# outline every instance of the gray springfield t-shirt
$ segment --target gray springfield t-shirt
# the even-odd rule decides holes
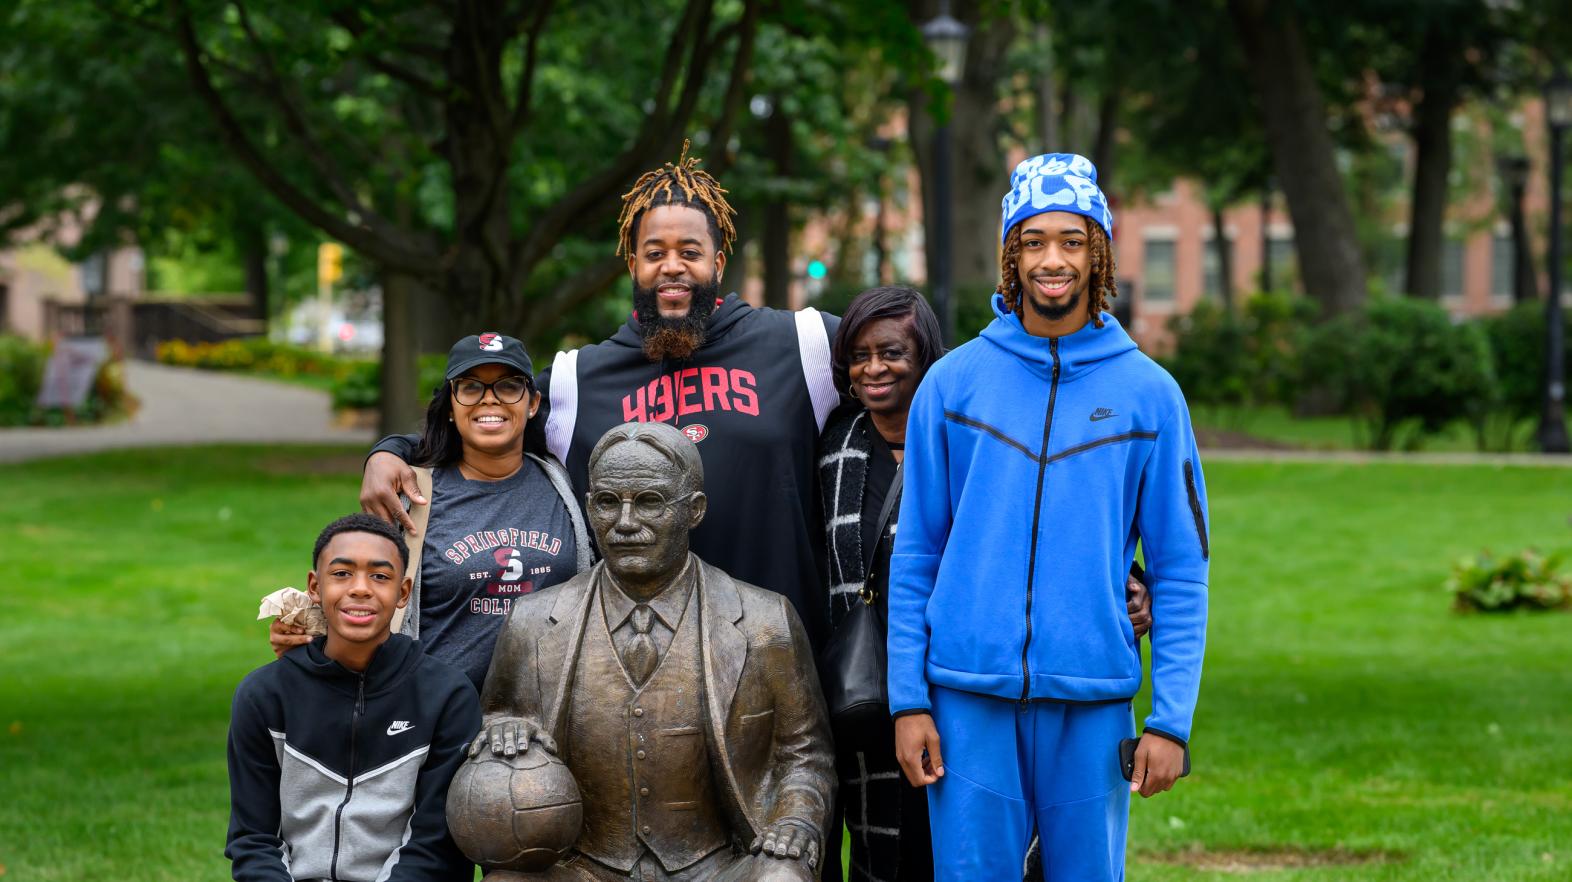
[[[577,554],[573,531],[565,504],[538,463],[528,459],[517,474],[501,481],[466,480],[456,466],[434,468],[432,502],[421,559],[420,638],[429,654],[466,672],[479,690],[483,683],[498,635],[515,598],[567,580],[575,574]]]

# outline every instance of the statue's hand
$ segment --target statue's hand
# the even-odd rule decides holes
[[[788,818],[772,823],[751,844],[750,851],[755,854],[762,852],[775,858],[801,860],[810,868],[817,868],[819,857],[819,834],[813,827],[805,822]]]
[[[557,746],[551,736],[545,732],[540,722],[534,718],[504,717],[488,720],[470,745],[469,757],[476,757],[488,744],[493,755],[510,757],[527,752],[532,741],[539,744],[548,752],[555,755],[557,751]]]

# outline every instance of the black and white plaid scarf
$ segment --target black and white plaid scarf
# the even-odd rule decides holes
[[[825,509],[831,627],[836,627],[857,600],[866,578],[865,556],[861,546],[862,508],[872,442],[869,436],[870,424],[866,409],[845,407],[833,414],[820,439],[819,478]]]

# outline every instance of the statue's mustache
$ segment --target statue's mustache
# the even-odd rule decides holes
[[[640,546],[654,544],[656,538],[652,530],[642,529],[636,532],[626,533],[614,529],[609,533],[605,544],[611,547]]]

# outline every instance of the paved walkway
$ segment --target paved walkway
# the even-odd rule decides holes
[[[124,448],[233,442],[260,443],[335,443],[369,444],[374,435],[371,431],[339,428],[334,423],[330,400],[327,393],[288,384],[211,371],[166,366],[148,362],[128,361],[125,365],[126,384],[142,405],[129,421],[106,426],[0,429],[0,462],[14,462]]]

